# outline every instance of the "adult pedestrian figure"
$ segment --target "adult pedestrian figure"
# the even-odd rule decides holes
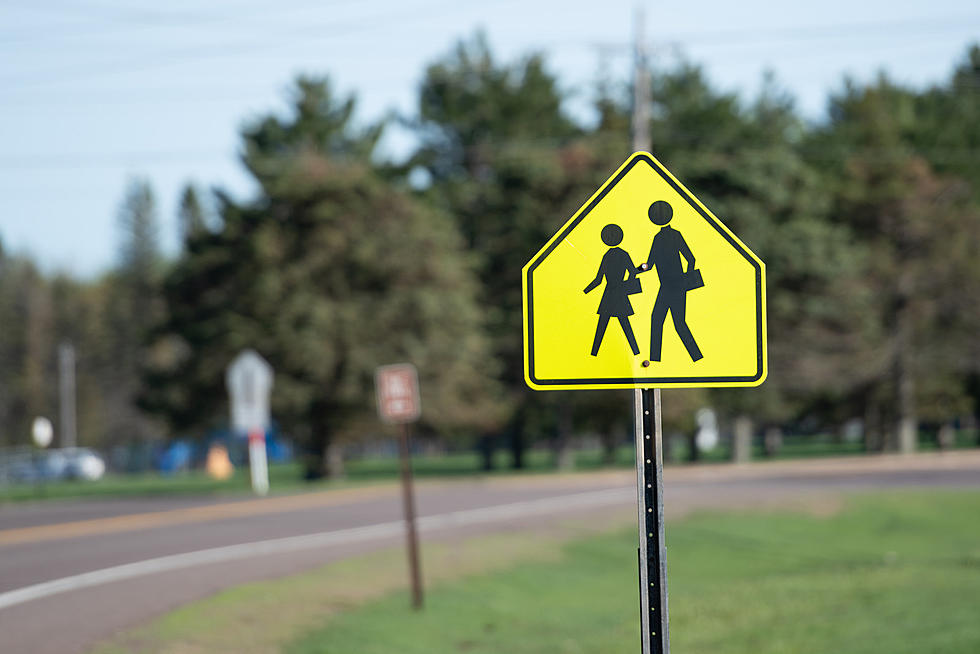
[[[699,361],[703,356],[686,322],[686,292],[696,287],[693,278],[696,274],[694,256],[679,231],[669,226],[673,214],[671,205],[667,201],[657,200],[648,209],[649,220],[662,228],[654,237],[647,262],[641,266],[641,273],[656,267],[660,282],[660,286],[652,313],[650,361],[661,361],[661,355],[664,323],[669,310],[677,333],[693,361]],[[687,270],[682,269],[681,256],[687,261]]]
[[[617,224],[608,224],[601,230],[601,239],[609,248],[601,260],[596,277],[584,290],[586,294],[598,287],[605,277],[606,284],[597,311],[599,318],[591,353],[592,356],[597,356],[606,328],[611,317],[616,317],[620,323],[633,354],[639,354],[639,349],[628,318],[634,311],[627,296],[640,292],[640,285],[632,259],[622,248],[616,247],[623,241],[623,231]]]

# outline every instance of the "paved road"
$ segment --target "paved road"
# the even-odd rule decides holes
[[[7,653],[83,652],[92,642],[182,604],[238,583],[298,572],[359,553],[400,544],[402,536],[398,487],[388,485],[249,500],[175,499],[65,502],[0,508],[0,650]],[[980,488],[980,452],[954,454],[668,469],[665,475],[665,500],[668,517],[701,508],[716,508],[830,501],[842,492],[917,486]],[[627,470],[592,474],[535,476],[421,483],[418,487],[418,503],[424,540],[461,538],[487,532],[540,524],[547,520],[621,511],[624,518],[635,511],[634,477]]]

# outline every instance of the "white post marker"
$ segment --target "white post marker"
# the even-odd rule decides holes
[[[35,444],[40,448],[47,448],[51,443],[53,439],[53,426],[50,420],[45,417],[36,417],[32,424],[32,437]]]
[[[270,420],[269,399],[273,381],[273,369],[255,350],[247,349],[240,353],[227,368],[226,383],[231,402],[231,419],[233,431],[248,435],[250,465],[252,488],[259,495],[267,494],[269,487],[265,435]]]

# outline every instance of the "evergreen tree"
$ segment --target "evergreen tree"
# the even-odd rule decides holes
[[[954,69],[949,79],[914,97],[914,120],[907,127],[906,134],[917,152],[922,155],[939,174],[962,179],[969,183],[975,201],[980,201],[980,124],[976,117],[980,114],[980,95],[977,91],[980,86],[980,45],[974,44],[967,51],[963,59]]]
[[[48,287],[42,275],[32,262],[22,257],[8,255],[0,259],[0,317],[3,321],[4,329],[0,329],[0,413],[0,443],[9,445],[30,443],[30,422],[38,415],[51,415],[49,365],[52,361],[51,350],[51,321],[52,305]]]
[[[158,225],[155,197],[148,181],[141,179],[133,179],[129,183],[119,210],[118,219],[120,237],[119,258],[119,270],[132,280],[133,285],[143,285],[143,290],[147,290],[151,285],[160,264]]]
[[[944,406],[948,416],[962,411],[965,404],[965,385],[952,381],[967,371],[961,363],[972,348],[971,325],[976,329],[975,311],[962,312],[964,301],[975,295],[979,280],[974,254],[980,242],[980,221],[967,186],[955,179],[940,176],[917,151],[913,134],[918,123],[916,95],[882,76],[871,87],[849,85],[832,102],[831,122],[819,137],[834,156],[826,168],[830,188],[837,188],[831,219],[848,229],[851,240],[863,249],[863,262],[855,283],[869,299],[865,312],[873,320],[862,344],[865,354],[859,376],[865,389],[862,395],[873,444],[910,451],[915,448],[922,407]]]
[[[148,181],[133,178],[126,189],[118,214],[119,242],[119,257],[116,269],[104,280],[106,329],[110,344],[104,373],[111,382],[106,388],[107,418],[106,428],[108,442],[115,443],[152,439],[160,435],[160,429],[140,412],[136,401],[141,391],[139,372],[147,357],[146,342],[150,329],[161,319],[162,306],[160,288],[163,263],[158,241],[158,221],[155,197]]]
[[[705,392],[679,391],[670,394],[670,402],[679,404],[681,409],[668,416],[667,428],[693,433],[690,417],[698,406],[710,402],[731,419],[737,415],[750,416],[764,426],[779,426],[816,410],[825,414],[823,400],[828,393],[839,398],[846,393],[849,376],[841,373],[849,366],[857,346],[849,331],[860,324],[860,301],[846,290],[859,260],[845,230],[827,221],[832,199],[802,146],[806,128],[789,97],[770,75],[765,78],[761,94],[747,105],[735,95],[714,90],[698,66],[683,62],[674,69],[654,72],[651,82],[653,109],[650,127],[653,153],[707,206],[767,263],[767,290],[769,373],[766,383],[757,388]],[[617,118],[616,103],[605,104],[602,122],[614,125],[625,124],[628,106],[621,102]],[[807,347],[799,347],[801,337],[806,339]],[[691,456],[697,456],[692,441]]]
[[[378,124],[359,130],[353,124],[354,98],[336,98],[325,80],[301,79],[297,83],[291,116],[270,115],[244,130],[244,162],[262,188],[259,200],[242,204],[220,194],[222,227],[193,239],[188,255],[174,269],[165,284],[169,317],[158,333],[158,342],[170,340],[177,355],[164,367],[149,370],[147,378],[154,388],[145,401],[181,426],[200,425],[226,413],[223,370],[241,348],[253,347],[269,360],[276,372],[272,413],[289,431],[307,443],[310,475],[330,473],[336,446],[376,428],[373,375],[377,365],[410,360],[420,371],[425,427],[441,431],[482,427],[495,420],[494,390],[470,266],[461,254],[459,236],[446,217],[391,186],[374,171],[370,157],[382,129]]]
[[[178,224],[181,247],[186,248],[190,240],[204,232],[207,228],[205,212],[197,191],[193,185],[187,184],[181,192],[178,209]]]
[[[514,467],[522,467],[524,448],[542,433],[556,436],[559,450],[566,440],[573,395],[565,393],[532,393],[523,381],[520,273],[521,267],[594,190],[608,172],[610,163],[562,109],[564,96],[541,56],[533,55],[510,64],[495,61],[484,38],[480,35],[459,44],[446,56],[428,67],[419,94],[419,121],[416,127],[421,145],[412,162],[425,169],[431,182],[425,197],[453,217],[477,263],[480,285],[480,302],[487,312],[487,326],[502,382],[508,391],[510,416],[506,431]],[[484,442],[485,468],[492,462],[492,438],[488,435]]]

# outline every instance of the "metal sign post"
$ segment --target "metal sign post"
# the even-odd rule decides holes
[[[666,562],[663,515],[662,442],[660,388],[747,387],[760,385],[767,376],[765,265],[747,246],[638,142],[637,150],[543,246],[522,269],[525,382],[535,390],[634,389],[639,523],[639,563],[643,654],[667,654],[669,650]],[[645,111],[639,111],[634,126],[645,141]],[[638,97],[648,97],[639,87],[645,73],[638,72]]]
[[[416,522],[416,512],[414,498],[413,480],[409,444],[409,434],[407,425],[403,422],[400,426],[399,443],[403,509],[406,525],[406,540],[412,591],[412,606],[417,610],[423,607],[423,595],[419,549]]]
[[[412,593],[412,607],[418,611],[423,605],[423,594],[413,484],[413,479],[410,455],[408,423],[418,420],[421,410],[417,372],[413,364],[396,364],[377,368],[375,381],[379,415],[383,421],[399,425],[399,444],[402,490],[403,508],[406,527],[406,542]]]
[[[634,416],[637,470],[639,548],[638,552],[641,616],[641,641],[643,654],[669,654],[669,623],[667,594],[666,551],[664,526],[662,432],[661,423],[661,389],[635,389],[634,394]]]

